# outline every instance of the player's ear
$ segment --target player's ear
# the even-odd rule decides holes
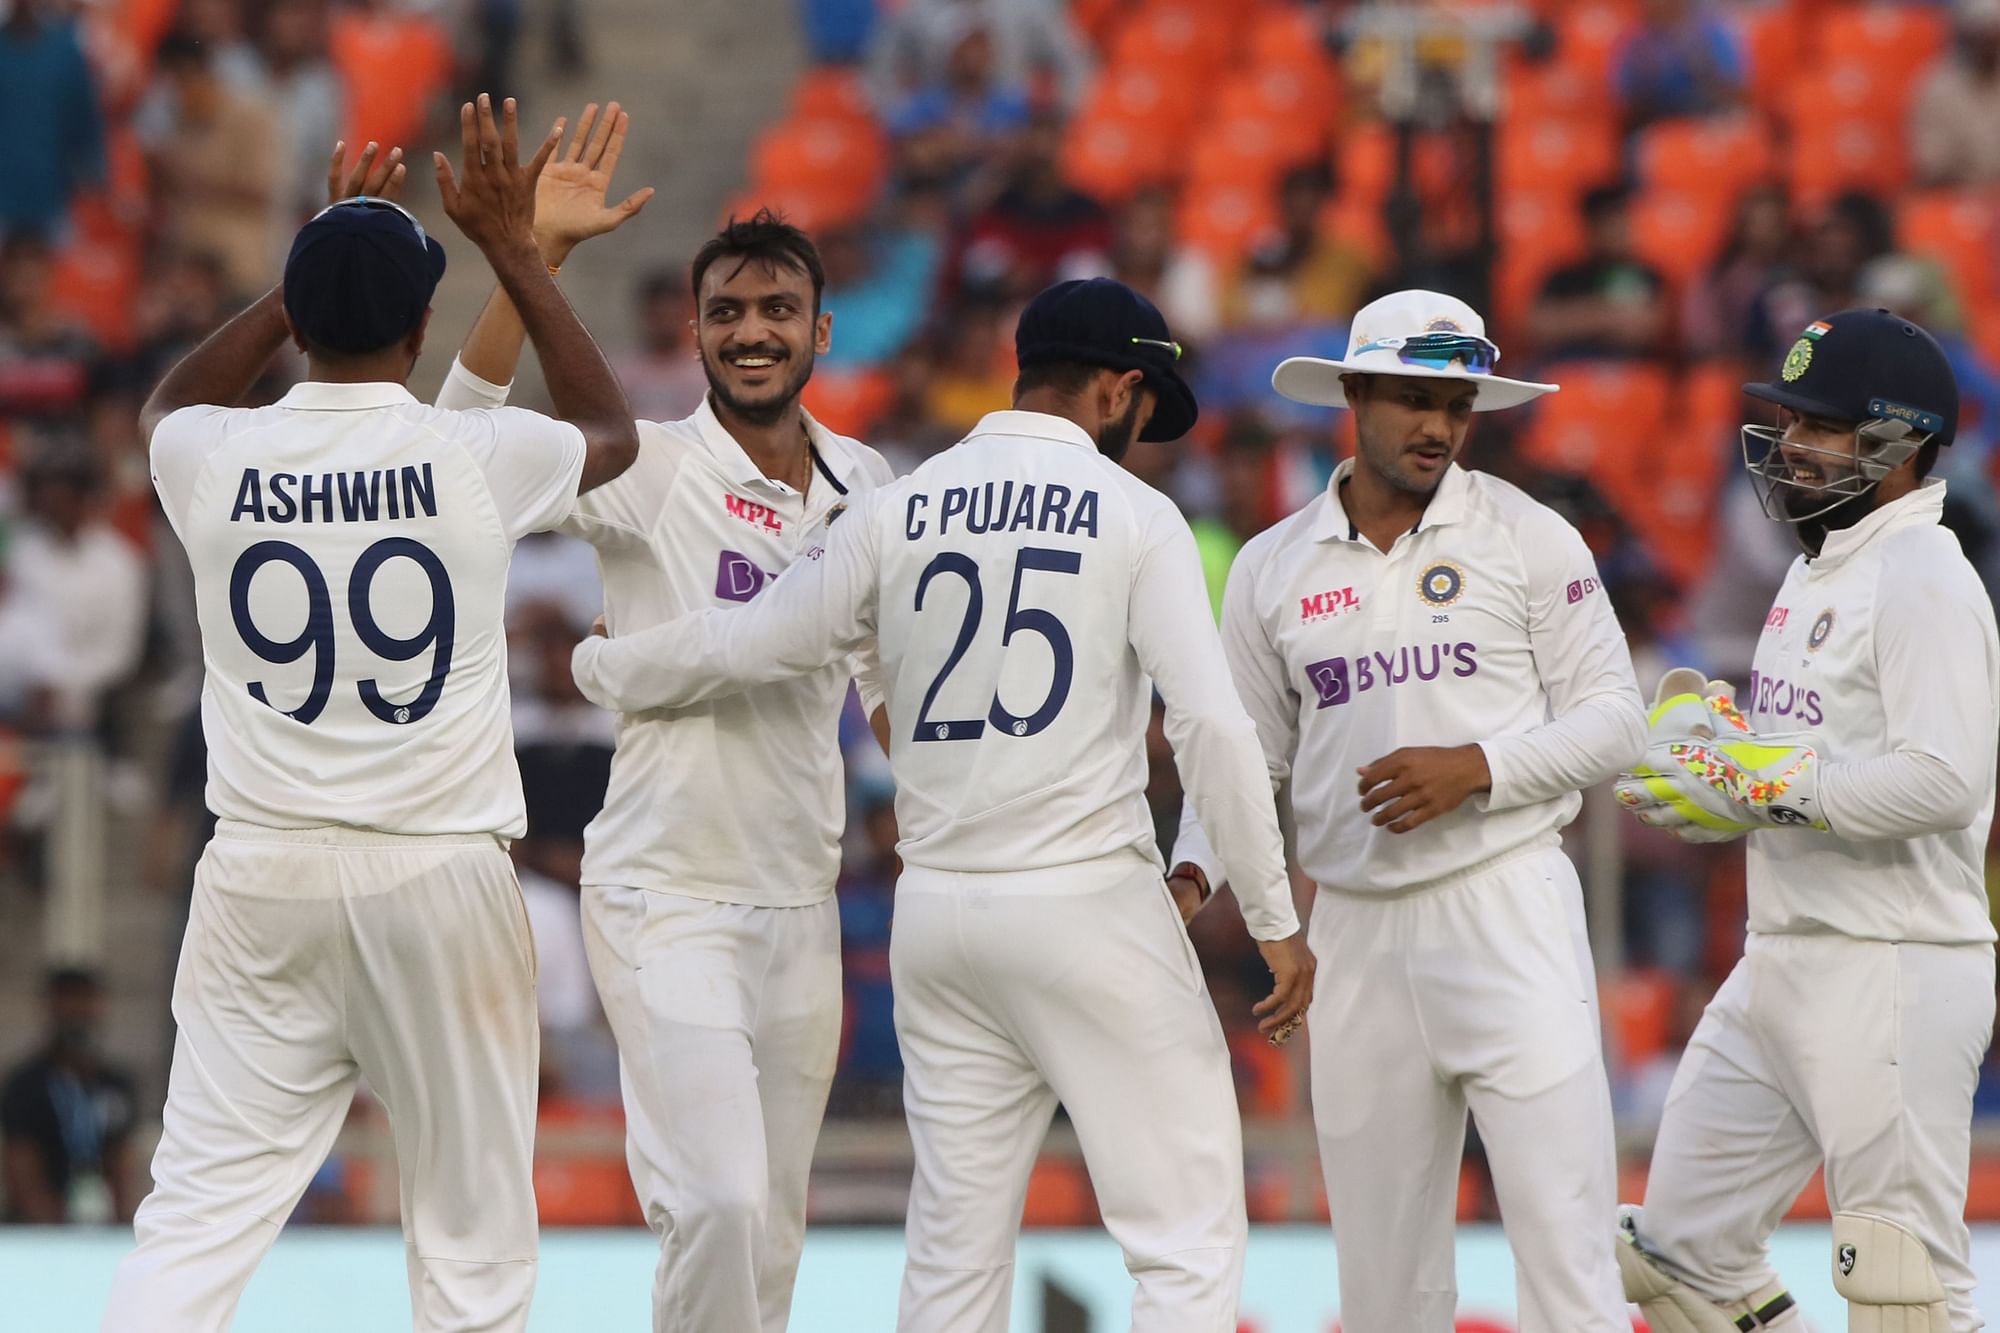
[[[814,351],[816,355],[826,355],[830,348],[830,340],[833,317],[831,311],[822,311],[815,320],[814,343]]]
[[[1137,370],[1128,370],[1116,376],[1112,383],[1112,393],[1106,415],[1109,420],[1118,420],[1132,407],[1141,391],[1144,383],[1144,373]]]
[[[413,363],[420,357],[428,327],[433,311],[427,307],[418,324],[405,340],[405,348]]]
[[[301,356],[311,356],[304,336],[293,319],[288,309],[284,309],[281,303],[281,312],[291,344]]]

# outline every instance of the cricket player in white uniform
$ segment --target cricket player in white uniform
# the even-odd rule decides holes
[[[809,1171],[838,1054],[843,1002],[836,883],[846,810],[838,718],[857,670],[869,712],[878,700],[865,664],[850,661],[691,707],[624,711],[605,806],[586,831],[582,904],[586,949],[620,1051],[629,1166],[649,1223],[662,1242],[653,1291],[655,1333],[781,1333],[787,1323],[805,1228]],[[799,557],[818,555],[836,518],[893,474],[878,453],[813,421],[798,399],[831,335],[832,315],[819,309],[823,275],[813,242],[797,229],[766,215],[731,225],[702,248],[692,264],[698,348],[712,388],[701,408],[682,422],[639,422],[640,458],[618,481],[582,497],[561,528],[592,542],[599,559],[608,625],[622,635],[701,609],[747,602]],[[535,225],[546,262],[559,268],[577,242],[613,229],[639,210],[650,190],[608,207],[605,196],[630,122],[616,104],[585,109],[569,147],[542,175]],[[454,367],[439,405],[500,404],[521,348],[521,325],[503,288],[493,296]]]
[[[119,1267],[102,1327],[109,1333],[212,1333],[229,1328],[243,1287],[335,1140],[362,1075],[385,1104],[395,1129],[414,1326],[425,1333],[490,1333],[525,1329],[538,1249],[531,1172],[538,1048],[532,943],[505,844],[526,831],[523,797],[512,751],[502,604],[511,547],[524,533],[555,526],[576,495],[629,467],[638,447],[625,398],[600,352],[548,277],[531,238],[535,177],[557,141],[521,166],[511,100],[502,133],[486,97],[462,109],[463,179],[436,159],[447,210],[515,297],[543,359],[560,368],[556,420],[513,409],[452,414],[419,404],[406,390],[445,253],[392,198],[405,176],[399,153],[367,152],[340,200],[300,230],[278,288],[181,361],[143,409],[156,490],[193,566],[206,672],[202,706],[209,757],[207,800],[220,821],[199,865],[172,1002],[179,1027],[151,1193],[137,1211],[137,1247]],[[231,409],[288,337],[308,356],[308,378],[272,407]]]
[[[1313,1106],[1340,1265],[1341,1323],[1348,1333],[1446,1333],[1454,1326],[1454,1207],[1468,1106],[1477,1118],[1518,1271],[1522,1333],[1630,1330],[1615,1268],[1596,1245],[1577,1245],[1568,1231],[1615,1193],[1613,1132],[1579,884],[1558,837],[1580,808],[1579,790],[1626,767],[1642,745],[1643,713],[1625,642],[1582,537],[1562,518],[1499,479],[1455,466],[1473,414],[1521,404],[1555,387],[1496,376],[1497,353],[1475,311],[1452,297],[1414,289],[1387,296],[1356,313],[1346,359],[1290,358],[1276,369],[1273,385],[1289,399],[1354,409],[1359,447],[1318,499],[1244,546],[1227,581],[1221,632],[1235,682],[1258,727],[1272,785],[1290,783],[1301,864],[1318,886],[1308,934],[1324,969],[1310,1018]],[[1184,817],[1175,870],[1205,891],[1222,873],[1192,812]]]
[[[1164,884],[1145,800],[1144,736],[1157,686],[1183,778],[1235,877],[1246,920],[1278,983],[1257,1009],[1267,1034],[1294,1027],[1311,991],[1312,969],[1289,898],[1279,832],[1251,726],[1229,686],[1191,532],[1171,502],[1115,465],[1134,437],[1177,439],[1196,418],[1164,320],[1143,297],[1108,278],[1058,284],[1030,303],[1017,328],[1017,410],[989,414],[967,439],[855,505],[818,557],[791,570],[745,611],[707,612],[635,635],[585,641],[575,655],[579,686],[608,707],[683,706],[822,669],[877,641],[885,684],[902,858],[891,959],[907,1111],[916,1152],[898,1328],[907,1333],[1005,1333],[1014,1249],[1030,1169],[1059,1100],[1075,1125],[1105,1219],[1137,1281],[1131,1326],[1139,1332],[1233,1333],[1246,1237],[1239,1124],[1227,1051],[1190,942]]]
[[[1744,426],[1745,457],[1771,518],[1793,525],[1803,547],[1766,619],[1748,688],[1665,685],[1644,765],[1618,792],[1641,820],[1699,842],[1749,837],[1746,952],[1704,1014],[1677,1069],[1654,1150],[1643,1209],[1625,1209],[1617,1250],[1631,1294],[1660,1333],[1721,1333],[1802,1322],[1767,1254],[1768,1235],[1822,1162],[1833,1219],[1832,1277],[1856,1333],[1964,1333],[1980,1327],[1965,1221],[1973,1091],[1994,1022],[1994,952],[1984,870],[2000,731],[2000,655],[1991,600],[1942,518],[1945,483],[1926,478],[1956,429],[1958,393],[1947,359],[1927,332],[1887,311],[1853,309],[1811,323],[1791,348],[1775,381],[1744,386],[1751,396],[1779,406],[1779,426]]]

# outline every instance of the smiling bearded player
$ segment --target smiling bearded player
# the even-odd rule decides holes
[[[1994,949],[1983,874],[2000,720],[2000,656],[1992,604],[1954,536],[1941,525],[1945,484],[1926,478],[1957,425],[1957,389],[1943,352],[1924,330],[1883,310],[1849,310],[1810,324],[1788,353],[1777,381],[1744,387],[1781,410],[1779,427],[1744,426],[1745,458],[1771,519],[1793,525],[1803,548],[1766,620],[1749,689],[1733,703],[1728,685],[1678,671],[1663,683],[1645,763],[1618,791],[1640,820],[1695,842],[1749,837],[1746,953],[1704,1014],[1675,1076],[1656,1145],[1643,1209],[1623,1210],[1618,1251],[1629,1294],[1661,1333],[1717,1333],[1801,1324],[1795,1304],[1768,1261],[1767,1237],[1822,1161],[1833,1219],[1832,1275],[1855,1333],[1964,1333],[1978,1327],[1965,1207],[1973,1092],[1994,1019]]]

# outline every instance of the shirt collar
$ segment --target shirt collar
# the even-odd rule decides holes
[[[706,394],[692,418],[701,441],[729,480],[736,485],[776,485],[751,458],[716,415],[711,396]],[[821,425],[802,406],[801,415],[815,472],[839,494],[848,494],[858,465],[856,457],[843,438]]]
[[[1819,555],[1809,562],[1815,571],[1835,568],[1851,558],[1877,537],[1905,527],[1936,524],[1942,521],[1946,484],[1942,478],[1930,478],[1922,482],[1916,490],[1869,513],[1851,527],[1828,532]]]
[[[1453,462],[1447,469],[1418,523],[1412,528],[1413,532],[1461,521],[1466,516],[1472,484],[1467,473]],[[1340,499],[1340,483],[1354,472],[1355,460],[1349,456],[1336,466],[1325,493],[1326,504],[1314,526],[1312,534],[1315,541],[1339,540],[1353,542],[1363,540]]]
[[[355,411],[416,404],[416,400],[403,384],[383,382],[341,383],[307,380],[294,385],[278,402],[277,406],[297,410],[320,411]]]
[[[967,440],[987,435],[1038,438],[1083,447],[1097,453],[1097,443],[1077,424],[1066,418],[1038,412],[1011,409],[991,412],[983,416],[967,436]]]

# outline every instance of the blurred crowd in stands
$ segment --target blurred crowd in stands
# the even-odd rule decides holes
[[[1793,554],[1790,534],[1763,520],[1737,465],[1741,380],[1765,377],[1809,319],[1853,304],[1883,305],[1926,324],[1953,356],[1965,409],[1946,460],[1950,521],[1991,586],[2000,569],[1993,444],[2000,433],[2000,0],[1897,4],[1831,0],[1551,0],[1531,5],[1171,0],[798,0],[809,65],[749,156],[743,190],[717,216],[775,204],[818,238],[835,325],[805,401],[824,422],[869,441],[905,471],[1010,399],[1013,320],[1025,299],[1054,279],[1108,272],[1152,295],[1182,342],[1204,412],[1189,441],[1136,447],[1127,465],[1176,497],[1196,527],[1215,601],[1241,542],[1308,500],[1346,447],[1341,414],[1277,400],[1268,375],[1282,355],[1343,351],[1346,316],[1377,293],[1415,284],[1449,289],[1486,310],[1509,371],[1565,386],[1536,409],[1481,418],[1465,461],[1517,481],[1583,528],[1631,638],[1644,688],[1675,663],[1742,680],[1768,602]],[[90,733],[109,749],[108,798],[155,813],[155,873],[182,886],[201,836],[198,652],[185,570],[152,504],[134,412],[152,382],[177,355],[271,281],[293,228],[320,205],[332,139],[425,145],[463,88],[504,86],[525,21],[517,0],[0,0],[0,589],[0,729],[19,737]],[[602,791],[613,728],[570,684],[568,650],[598,610],[589,550],[547,536],[522,543],[509,596],[516,725],[534,832],[516,848],[541,950],[548,1090],[556,1104],[616,1104],[616,1064],[583,960],[574,899],[582,832]],[[1741,848],[1692,848],[1625,822],[1621,957],[1600,959],[1616,1101],[1625,1127],[1655,1123],[1680,1044],[1742,945]],[[839,889],[847,973],[847,1034],[833,1114],[896,1114],[901,1100],[886,967],[896,836],[886,764],[851,709],[848,855]],[[634,340],[615,359],[639,416],[685,416],[704,393],[681,270],[632,274]],[[1193,927],[1236,1050],[1247,1115],[1288,1114],[1303,1106],[1293,1067],[1254,1039],[1247,1012],[1265,977],[1225,898]],[[0,748],[0,862],[31,876],[39,805],[15,750]],[[1150,795],[1169,850],[1181,792],[1156,726]],[[582,59],[570,8],[553,5],[556,62]],[[130,739],[150,725],[175,736],[160,763]]]

